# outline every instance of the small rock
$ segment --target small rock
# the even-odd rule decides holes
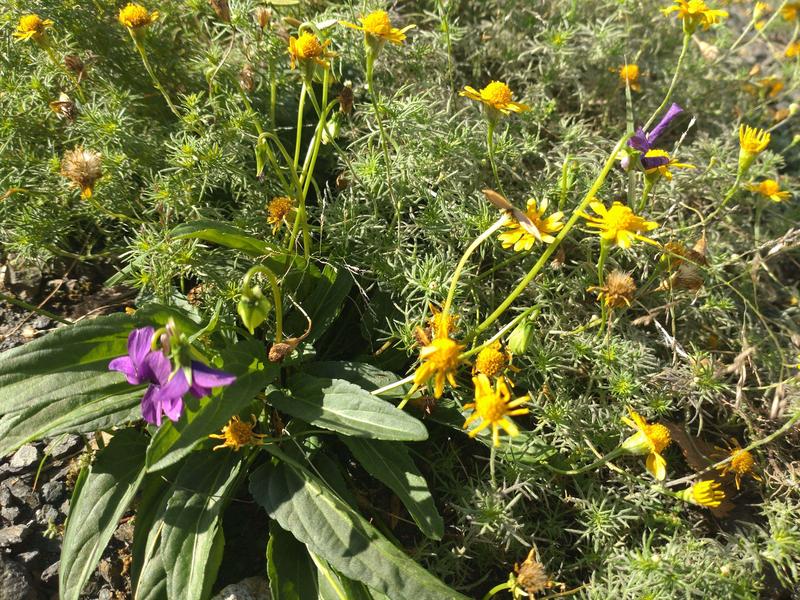
[[[4,519],[12,524],[16,522],[19,517],[21,511],[18,507],[12,506],[6,506],[0,510],[0,515]]]
[[[15,556],[20,562],[26,565],[29,565],[38,559],[41,553],[37,550],[33,550],[26,552],[19,553]]]
[[[42,485],[40,494],[43,500],[46,502],[54,504],[63,497],[64,491],[64,483],[57,481],[51,481]]]
[[[238,583],[229,585],[222,589],[212,600],[271,600],[271,596],[269,590],[266,578],[258,576],[254,576],[243,580]]]
[[[58,521],[59,513],[52,505],[44,504],[35,512],[35,519],[38,524],[46,527],[51,523],[55,524]]]
[[[67,516],[69,515],[70,505],[70,499],[66,499],[59,508],[59,510],[63,515]]]
[[[134,530],[134,524],[133,520],[127,520],[120,524],[116,530],[113,537],[119,541],[125,543],[129,544],[133,542]]]
[[[61,561],[57,561],[48,567],[42,572],[40,577],[41,581],[45,583],[49,583],[58,577],[60,562]]]
[[[22,524],[14,525],[0,529],[0,548],[4,548],[20,544],[31,534],[31,523]]]
[[[113,600],[114,595],[112,590],[107,587],[102,587],[98,594],[97,600]]]
[[[3,279],[0,284],[3,285],[23,301],[30,302],[36,299],[41,289],[43,276],[40,268],[31,261],[27,261],[21,257],[17,256],[9,256],[3,275]]]
[[[9,464],[9,471],[13,473],[17,473],[28,469],[34,466],[40,459],[39,451],[34,445],[26,444],[18,449],[12,457]]]
[[[114,588],[119,588],[124,587],[125,583],[121,571],[121,565],[115,561],[103,559],[98,566],[98,571],[101,577],[110,585]]]
[[[37,595],[31,583],[28,575],[24,567],[0,554],[0,600],[36,600]]]
[[[32,327],[37,330],[42,330],[46,329],[50,327],[52,323],[52,319],[46,316],[42,315],[34,319],[31,323]]]
[[[59,459],[76,451],[80,446],[82,441],[80,436],[71,434],[69,435],[60,437],[52,440],[45,450],[53,459]]]
[[[12,496],[32,509],[36,509],[40,503],[37,494],[34,493],[30,485],[24,481],[21,477],[13,477],[13,478],[5,480],[0,486],[6,486]]]
[[[0,486],[0,506],[4,507],[9,505],[11,502],[12,495],[8,486],[2,484],[5,484],[5,480]]]

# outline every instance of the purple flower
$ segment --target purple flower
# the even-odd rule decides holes
[[[642,153],[641,162],[643,168],[648,169],[654,168],[668,163],[669,159],[665,157],[655,157],[647,158],[644,155],[653,148],[658,138],[662,135],[669,125],[683,110],[678,104],[673,103],[659,122],[650,132],[646,132],[641,128],[637,129],[634,135],[627,141],[629,146]],[[627,169],[629,165],[629,157],[625,156],[622,161],[623,168]]]
[[[179,421],[183,408],[183,396],[190,389],[184,373],[180,367],[170,379],[172,364],[160,351],[153,351],[145,360],[145,365],[149,370],[151,384],[146,391],[142,399],[141,405],[142,415],[146,422],[160,426],[163,413],[172,421]]]
[[[145,360],[151,352],[151,342],[154,332],[153,327],[146,327],[133,330],[129,336],[127,345],[128,355],[117,358],[111,361],[109,365],[109,369],[119,371],[126,375],[128,382],[132,385],[139,385],[149,380],[150,370],[145,364]]]
[[[214,387],[226,386],[232,384],[236,379],[235,375],[219,370],[215,369],[197,361],[192,361],[191,365],[192,373],[192,383],[188,391],[197,398],[202,398],[209,395]]]

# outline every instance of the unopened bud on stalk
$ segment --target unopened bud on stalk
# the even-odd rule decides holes
[[[237,306],[237,311],[243,323],[252,335],[256,328],[264,322],[272,309],[272,304],[263,294],[260,286],[255,286],[251,288],[246,288],[242,290],[242,296]]]
[[[508,338],[507,343],[507,348],[512,354],[519,355],[524,355],[529,350],[533,336],[534,330],[534,322],[527,317],[517,325]]]

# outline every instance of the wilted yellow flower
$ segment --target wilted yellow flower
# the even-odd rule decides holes
[[[119,11],[118,20],[122,25],[131,30],[136,30],[149,25],[156,21],[159,18],[159,14],[156,10],[151,13],[142,5],[134,3],[129,3]]]
[[[288,51],[290,55],[290,65],[292,69],[296,68],[297,64],[310,64],[310,61],[326,68],[329,63],[324,59],[336,55],[326,50],[330,40],[321,43],[315,33],[303,31],[297,38],[290,36]]]
[[[687,502],[696,505],[711,508],[719,507],[725,499],[725,494],[720,483],[714,480],[703,480],[677,493],[678,497]]]
[[[637,287],[633,279],[630,274],[619,270],[614,270],[606,278],[603,286],[590,286],[587,291],[595,292],[600,300],[604,301],[605,305],[610,308],[620,308],[624,306],[630,307],[632,299]]]
[[[787,199],[791,197],[790,192],[781,190],[778,182],[771,179],[767,179],[755,184],[748,185],[748,189],[761,195],[777,203]]]
[[[496,377],[503,373],[510,363],[511,357],[510,353],[505,349],[498,340],[492,344],[482,349],[477,356],[473,368],[473,374],[483,373],[491,378]]]
[[[499,446],[499,434],[500,428],[513,437],[519,434],[518,427],[507,417],[528,414],[530,409],[519,407],[527,403],[529,397],[525,396],[512,401],[508,385],[504,379],[498,379],[494,390],[489,379],[484,373],[472,378],[475,389],[475,402],[464,405],[464,409],[473,409],[473,413],[465,421],[463,428],[467,429],[474,421],[481,419],[480,425],[467,433],[471,437],[475,437],[482,431],[488,427],[492,426],[492,437],[494,446]]]
[[[470,86],[466,86],[458,95],[480,102],[489,109],[495,113],[490,113],[490,117],[496,117],[496,112],[507,116],[510,112],[518,113],[527,111],[531,108],[524,104],[518,103],[513,101],[513,92],[505,83],[497,81],[491,81],[487,86],[478,91]]]
[[[516,576],[514,579],[514,586],[512,589],[512,594],[515,599],[521,596],[516,588],[521,588],[529,598],[535,598],[535,594],[539,594],[549,588],[553,585],[548,576],[545,567],[536,558],[535,550],[532,548],[526,558],[521,565],[515,565]]]
[[[635,429],[636,433],[625,440],[621,447],[624,452],[636,455],[648,455],[646,461],[646,468],[657,480],[662,481],[666,476],[666,461],[661,454],[666,447],[671,443],[671,436],[669,431],[663,424],[648,424],[646,420],[634,411],[630,410],[631,419],[623,416],[622,420],[629,426]]]
[[[800,56],[800,41],[794,41],[787,46],[784,53],[787,58],[792,58]]]
[[[92,196],[95,183],[102,175],[101,158],[100,154],[91,150],[87,150],[77,146],[75,149],[65,152],[61,162],[61,174],[72,181],[75,185],[81,189],[81,197],[88,198]]]
[[[619,67],[618,74],[622,83],[628,85],[633,90],[638,92],[642,89],[639,83],[640,70],[637,64],[627,64]]]
[[[268,204],[267,209],[268,215],[267,220],[269,224],[273,226],[273,235],[280,226],[292,212],[294,208],[294,201],[290,197],[283,196],[273,198]]]
[[[604,240],[614,243],[622,248],[629,248],[634,240],[639,240],[656,245],[658,243],[640,234],[658,228],[658,223],[647,221],[634,214],[630,208],[616,201],[608,209],[600,202],[594,201],[589,204],[591,208],[598,216],[592,216],[585,213],[581,214],[587,221],[587,226],[598,230],[600,237]]]
[[[686,32],[691,33],[700,25],[705,31],[712,25],[717,23],[723,18],[729,16],[726,11],[709,8],[703,0],[674,0],[674,5],[661,10],[666,16],[675,11],[678,17],[683,21],[683,27]]]
[[[788,2],[781,10],[781,15],[784,19],[788,21],[797,20],[800,15],[800,2]]]
[[[449,382],[454,388],[456,384],[454,376],[461,362],[459,356],[465,347],[447,337],[436,337],[420,350],[420,358],[423,362],[417,369],[414,376],[414,388],[426,384],[432,377],[434,381],[434,398],[439,399],[443,393],[445,382]]]
[[[234,415],[229,421],[227,425],[223,427],[221,434],[210,434],[209,438],[224,440],[222,444],[215,446],[213,450],[223,449],[229,447],[238,452],[241,447],[249,445],[255,446],[263,444],[263,439],[267,435],[254,433],[253,430],[257,423],[255,415],[251,415],[251,422],[242,422],[239,417]]]
[[[769,144],[771,137],[769,133],[763,130],[749,126],[741,125],[739,129],[739,140],[740,144],[739,163],[739,175],[743,174],[747,171],[758,154],[760,154]]]
[[[647,165],[647,159],[658,159],[654,162],[662,163],[649,168],[645,168],[645,175],[654,180],[661,177],[671,180],[672,176],[671,168],[675,168],[692,169],[696,168],[693,164],[681,163],[677,159],[671,158],[669,154],[665,151],[660,149],[653,149],[646,152],[644,156],[643,164]]]
[[[378,42],[382,42],[389,41],[395,44],[402,44],[406,37],[405,33],[416,26],[413,24],[400,29],[392,27],[387,11],[378,10],[359,18],[360,26],[349,22],[341,21],[339,23],[344,26],[363,31],[367,37],[376,38]]]
[[[15,31],[12,35],[19,41],[30,40],[38,41],[43,39],[46,34],[46,29],[52,27],[54,23],[51,19],[42,19],[36,14],[29,14],[21,17]]]
[[[544,214],[548,207],[548,201],[543,201],[539,207],[533,198],[527,201],[526,215],[530,221],[527,228],[514,219],[510,221],[506,226],[509,230],[498,235],[500,241],[503,248],[513,248],[516,252],[530,250],[538,240],[549,245],[556,240],[552,234],[563,229],[563,212],[558,211],[545,218]],[[531,224],[539,235],[529,229]]]

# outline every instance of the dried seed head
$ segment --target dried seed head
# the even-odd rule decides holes
[[[341,113],[348,115],[352,112],[354,101],[354,96],[351,82],[346,81],[338,97],[339,103],[339,109]]]
[[[95,183],[102,175],[101,158],[100,154],[91,150],[87,150],[81,147],[78,147],[65,153],[61,163],[61,174],[72,181],[76,186],[80,188],[82,197],[86,198],[91,197]]]
[[[259,7],[255,9],[253,15],[256,23],[263,31],[270,24],[272,15],[272,11],[265,7]]]
[[[210,4],[220,20],[226,23],[230,23],[231,19],[229,4],[228,0],[209,0],[209,4]]]
[[[515,568],[517,574],[516,583],[520,587],[532,598],[535,594],[539,593],[551,586],[544,566],[536,559],[534,550],[532,549],[523,563]]]
[[[597,295],[599,300],[603,300],[606,306],[610,308],[620,308],[624,306],[630,306],[637,287],[633,279],[629,273],[624,272],[617,270],[613,270],[606,279],[605,285],[601,287],[595,286],[589,288],[589,291],[594,291]]]
[[[57,116],[62,119],[65,119],[70,122],[74,121],[78,113],[76,105],[67,95],[62,92],[59,97],[60,100],[49,103],[50,107]]]
[[[67,69],[76,76],[78,82],[82,81],[86,74],[86,65],[82,59],[77,54],[69,54],[64,56],[64,64]]]
[[[268,357],[269,361],[274,363],[283,361],[285,357],[289,355],[294,350],[298,343],[292,343],[292,340],[287,340],[287,342],[276,343],[272,345],[268,353]]]
[[[245,64],[242,68],[239,74],[239,83],[243,90],[249,93],[253,92],[255,88],[254,73],[250,64]]]

